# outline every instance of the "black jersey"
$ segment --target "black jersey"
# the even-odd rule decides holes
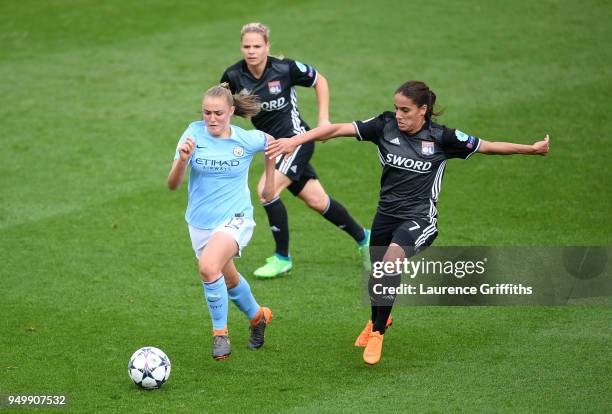
[[[383,168],[378,211],[382,214],[403,219],[422,218],[434,222],[437,215],[436,204],[441,188],[441,183],[447,158],[467,158],[477,150],[480,144],[480,139],[435,123],[427,123],[417,134],[409,135],[399,129],[394,112],[386,112],[378,116],[365,121],[357,121],[353,123],[357,132],[357,139],[361,141],[370,141],[377,145],[380,158]]]
[[[288,59],[280,59],[269,56],[263,75],[260,79],[256,79],[247,68],[246,62],[242,60],[231,66],[224,73],[220,82],[228,82],[232,93],[237,93],[244,89],[250,93],[259,97],[261,105],[261,112],[252,118],[252,123],[257,129],[265,132],[276,138],[289,137],[302,133],[310,129],[300,116],[297,103],[297,95],[294,86],[312,87],[316,84],[317,72],[313,67]]]

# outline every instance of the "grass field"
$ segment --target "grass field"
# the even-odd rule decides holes
[[[251,353],[245,348],[248,332],[243,316],[233,306],[230,317],[233,358],[221,364],[210,359],[210,325],[184,221],[185,188],[171,194],[164,184],[178,138],[188,123],[196,119],[202,91],[217,81],[223,69],[239,59],[238,34],[242,23],[260,20],[272,27],[272,52],[313,64],[331,82],[331,121],[344,122],[368,118],[392,107],[392,91],[406,79],[423,79],[435,90],[445,113],[440,122],[485,138],[530,143],[548,133],[552,136],[550,157],[474,157],[448,164],[439,206],[440,234],[435,245],[612,245],[610,144],[612,83],[612,7],[608,1],[434,1],[430,2],[270,1],[255,10],[236,0],[216,4],[186,0],[177,6],[159,0],[146,2],[59,0],[45,2],[8,0],[0,2],[0,290],[0,394],[68,394],[70,411],[79,412],[420,412],[612,412],[612,312],[609,307],[407,307],[395,309],[396,323],[386,336],[382,363],[368,368],[352,343],[370,313],[360,302],[358,254],[351,240],[289,196],[283,197],[289,211],[295,270],[290,276],[265,283],[249,275],[274,249],[262,208],[254,208],[259,227],[238,265],[251,284],[257,298],[276,312],[263,350]],[[374,146],[345,139],[318,146],[313,162],[327,190],[368,226],[375,211],[380,170]],[[158,392],[138,391],[125,373],[129,355],[144,344],[162,348],[174,365],[169,382]],[[316,119],[314,92],[300,88],[300,104],[304,118],[313,124]],[[263,166],[258,159],[250,172],[252,189]]]

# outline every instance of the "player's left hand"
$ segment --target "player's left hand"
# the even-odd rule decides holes
[[[535,154],[536,154],[544,156],[548,154],[549,150],[549,135],[547,134],[544,139],[544,140],[536,142],[532,145],[533,150],[534,148]]]

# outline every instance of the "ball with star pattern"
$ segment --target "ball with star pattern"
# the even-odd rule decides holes
[[[140,387],[147,390],[159,389],[167,380],[170,374],[171,368],[171,364],[167,355],[162,351],[155,347],[148,346],[139,349],[133,354],[129,361],[128,368],[128,373],[133,382]]]

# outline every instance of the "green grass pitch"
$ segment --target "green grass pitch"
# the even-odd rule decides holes
[[[246,350],[247,324],[234,306],[229,313],[233,353],[231,360],[217,363],[210,358],[210,325],[183,217],[187,192],[169,192],[164,184],[178,138],[188,123],[196,119],[202,91],[217,81],[223,69],[239,59],[239,29],[247,21],[262,21],[271,26],[272,52],[313,64],[331,82],[331,121],[342,122],[368,118],[392,107],[392,91],[406,79],[424,79],[436,92],[444,114],[439,121],[484,138],[530,143],[548,133],[552,136],[550,157],[475,157],[448,163],[439,206],[439,245],[610,245],[612,241],[611,200],[612,7],[608,1],[434,1],[430,2],[270,1],[258,6],[245,2],[160,1],[4,0],[0,6],[0,394],[67,394],[70,412],[213,412],[505,412],[612,412],[611,308],[607,307],[471,308],[431,307],[396,308],[380,365],[367,367],[352,342],[370,314],[360,301],[358,254],[351,240],[290,196],[283,197],[289,210],[295,271],[283,279],[261,282],[249,275],[273,249],[263,209],[255,207],[257,230],[238,267],[248,278],[258,300],[272,308],[276,315],[260,353]],[[368,227],[375,211],[380,170],[374,146],[345,139],[318,146],[313,162],[327,190]],[[158,392],[141,392],[128,379],[126,366],[131,353],[145,344],[162,348],[174,366],[168,383]],[[303,117],[313,124],[316,119],[314,91],[298,90]],[[263,165],[257,159],[249,176],[252,190]]]

